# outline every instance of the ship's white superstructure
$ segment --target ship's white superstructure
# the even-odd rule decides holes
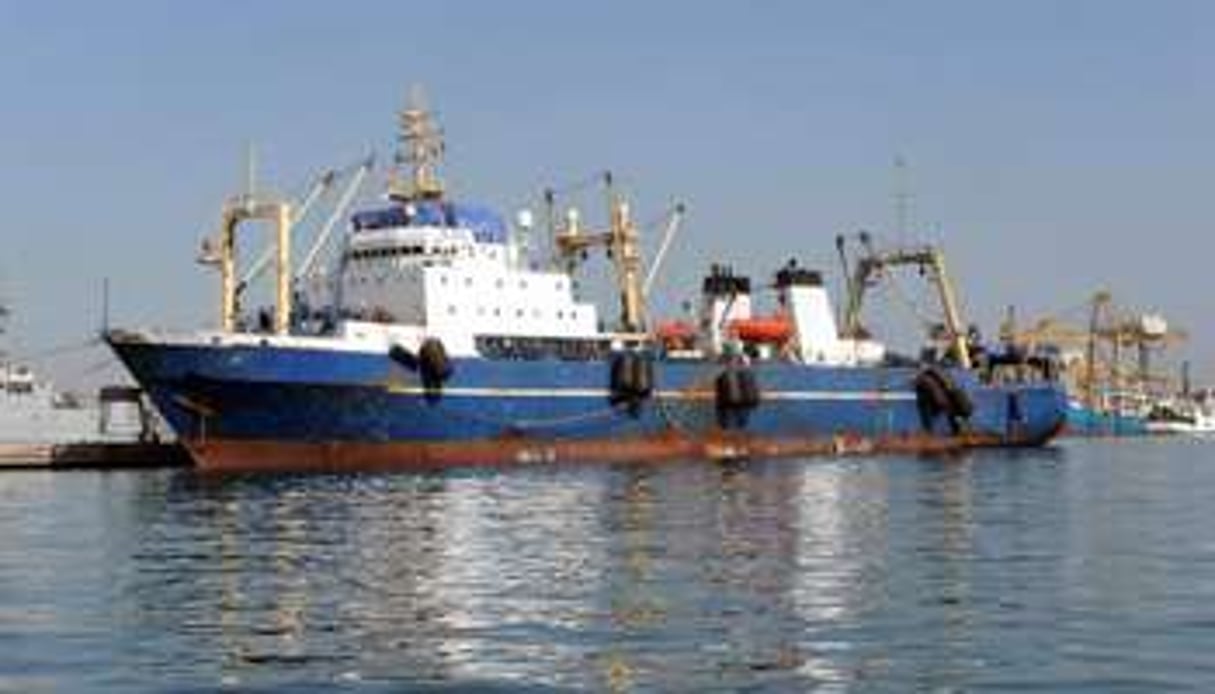
[[[344,267],[340,275],[342,305],[351,317],[373,322],[424,327],[429,333],[447,337],[456,345],[476,336],[594,337],[599,329],[596,306],[575,300],[572,282],[566,273],[539,271],[511,263],[509,243],[477,241],[472,230],[460,227],[410,226],[412,219],[407,210],[401,225],[352,232],[342,259]]]

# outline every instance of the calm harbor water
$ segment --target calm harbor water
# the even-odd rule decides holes
[[[1215,441],[1070,441],[1048,451],[977,454],[954,460],[899,458],[564,468],[420,475],[202,477],[189,471],[82,473],[17,472],[0,475],[0,691],[427,690],[581,690],[1128,691],[1213,690],[1215,682]]]

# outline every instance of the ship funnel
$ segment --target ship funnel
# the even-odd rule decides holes
[[[821,273],[800,267],[792,261],[779,271],[775,277],[779,300],[792,319],[799,353],[804,363],[830,361],[839,350],[839,338],[837,326],[828,295],[823,285]]]
[[[719,354],[723,352],[728,325],[733,322],[751,319],[751,283],[749,277],[735,274],[733,268],[725,265],[713,264],[702,285],[701,321],[701,333],[707,337],[712,352]]]

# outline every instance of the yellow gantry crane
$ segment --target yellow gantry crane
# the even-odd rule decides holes
[[[1160,314],[1135,312],[1114,304],[1112,295],[1107,290],[1098,290],[1085,302],[1086,324],[1082,328],[1053,316],[1040,319],[1028,328],[1018,328],[1012,310],[999,331],[1002,341],[1031,352],[1041,347],[1052,346],[1065,353],[1070,351],[1073,357],[1064,361],[1070,388],[1082,396],[1083,404],[1092,409],[1119,408],[1126,399],[1142,399],[1162,394],[1172,385],[1171,380],[1152,371],[1153,354],[1187,340],[1186,331],[1170,326]]]

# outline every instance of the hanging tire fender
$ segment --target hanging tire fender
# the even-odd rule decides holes
[[[450,378],[453,372],[453,367],[442,342],[436,338],[427,338],[421,345],[417,356],[418,368],[425,386],[429,388],[438,388]]]
[[[918,373],[913,382],[917,403],[924,409],[934,415],[950,411],[951,401],[948,391],[944,382],[940,377],[940,372],[931,366]]]
[[[936,366],[928,366],[917,375],[914,382],[917,399],[932,407],[937,414],[943,412],[964,419],[970,418],[974,411],[974,404],[969,394],[946,372]]]

